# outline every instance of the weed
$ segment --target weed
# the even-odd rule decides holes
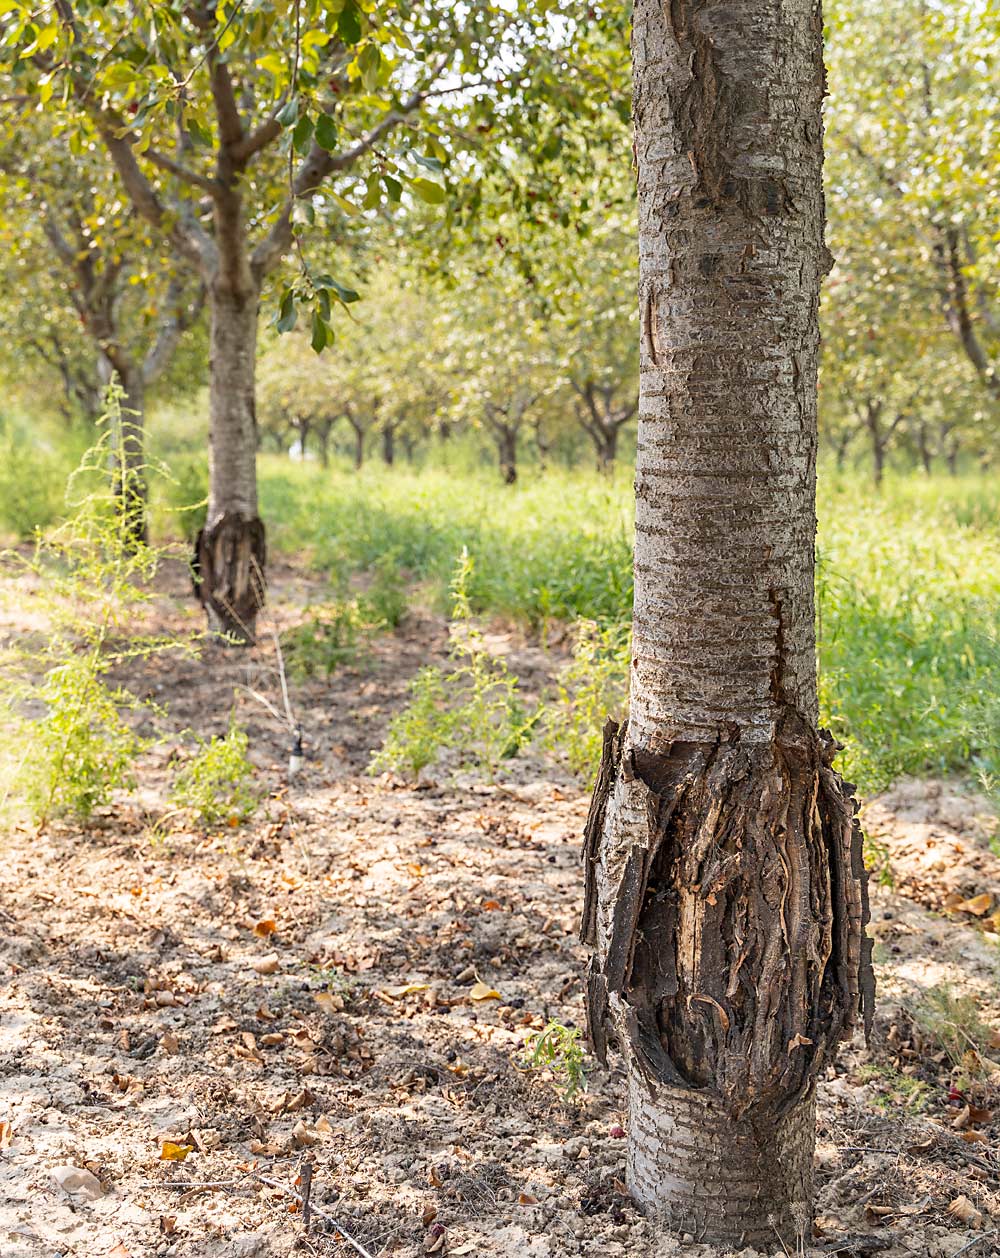
[[[149,654],[185,645],[170,639],[132,633],[136,610],[152,597],[151,583],[160,554],[135,538],[127,513],[118,510],[107,472],[111,435],[120,425],[121,390],[113,381],[106,396],[105,429],[97,445],[86,454],[68,483],[68,518],[48,535],[38,537],[33,556],[7,555],[4,562],[17,571],[21,607],[39,616],[43,629],[36,640],[27,637],[5,654],[0,681],[4,758],[12,767],[5,801],[26,806],[40,825],[53,814],[86,818],[116,791],[133,787],[132,763],[143,745],[126,717],[154,709],[110,678]]]
[[[569,1102],[581,1091],[586,1089],[586,1070],[580,1030],[551,1020],[543,1030],[530,1036],[526,1043],[526,1066],[537,1068],[547,1068],[552,1072],[564,1100]]]
[[[861,1082],[870,1084],[877,1093],[874,1103],[881,1110],[891,1112],[901,1109],[911,1114],[918,1114],[925,1109],[932,1096],[931,1088],[924,1082],[906,1074],[889,1065],[871,1063],[861,1067],[857,1075]]]
[[[420,669],[409,684],[407,705],[391,720],[382,748],[372,757],[371,772],[387,770],[405,773],[409,778],[416,778],[424,768],[433,763],[442,749],[451,745],[458,726],[456,714],[449,706],[449,696],[444,669],[428,666]]]
[[[931,1055],[944,1052],[953,1068],[972,1078],[982,1073],[993,1033],[983,1020],[976,1001],[969,995],[955,995],[948,985],[940,985],[928,989],[908,1004],[908,1011],[921,1038],[923,1051]]]
[[[282,648],[289,675],[297,680],[317,676],[329,676],[341,666],[356,662],[370,634],[380,626],[368,618],[357,599],[347,598],[322,605],[300,624],[283,633]]]
[[[200,738],[197,752],[176,773],[170,799],[175,806],[192,810],[205,826],[242,821],[253,812],[260,798],[260,792],[253,784],[254,769],[247,758],[248,739],[245,731],[231,723],[226,735],[205,740]]]
[[[504,663],[488,650],[481,630],[473,618],[469,592],[475,569],[471,556],[464,548],[452,580],[451,669],[424,667],[410,683],[408,705],[391,721],[383,747],[372,759],[371,771],[387,769],[417,774],[447,748],[457,751],[460,762],[479,766],[493,782],[502,760],[514,755],[529,738],[539,715],[527,712],[518,693],[518,682]]]
[[[624,622],[613,622],[603,626],[592,620],[582,620],[577,623],[573,659],[559,674],[554,701],[546,706],[543,717],[543,746],[580,778],[595,774],[600,758],[603,726],[608,715],[621,717],[626,702],[631,633],[631,626]]]

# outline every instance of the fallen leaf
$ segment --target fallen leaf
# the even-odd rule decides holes
[[[484,901],[481,907],[485,911],[491,912],[496,911],[500,911],[502,906],[499,902],[494,899]]]
[[[976,1124],[990,1123],[994,1117],[994,1113],[991,1109],[980,1108],[969,1106],[969,1122]]]
[[[443,1186],[443,1181],[438,1172],[436,1167],[432,1165],[429,1169],[428,1176],[428,1182],[433,1186],[439,1188]]]
[[[132,1258],[131,1253],[123,1243],[119,1243],[107,1252],[106,1258]]]
[[[253,959],[250,964],[253,970],[262,975],[269,975],[277,972],[280,964],[277,954],[269,954],[267,956]]]
[[[992,908],[993,898],[990,893],[983,893],[969,899],[965,900],[954,906],[954,911],[966,912],[978,916],[983,916]]]
[[[166,1031],[161,1038],[160,1045],[162,1051],[167,1054],[177,1054],[179,1047],[179,1041],[177,1035],[172,1032]]]
[[[260,1043],[267,1047],[275,1047],[283,1043],[285,1039],[283,1034],[279,1032],[274,1032],[265,1034],[261,1037]]]
[[[429,985],[425,983],[412,983],[403,985],[394,986],[382,989],[381,994],[392,999],[397,999],[418,992],[428,990]]]
[[[518,1204],[530,1206],[531,1205],[537,1204],[538,1199],[530,1194],[521,1191],[518,1196]]]
[[[314,995],[314,1000],[319,1007],[329,1014],[342,1011],[344,1008],[344,1000],[339,994],[328,992],[319,992]]]
[[[179,1144],[168,1141],[163,1141],[161,1149],[160,1160],[173,1161],[183,1161],[192,1151],[192,1146]]]
[[[982,1225],[983,1217],[982,1213],[978,1210],[967,1196],[961,1195],[951,1202],[947,1208],[947,1213],[972,1228],[978,1228]]]
[[[968,1143],[989,1143],[989,1138],[984,1132],[976,1130],[967,1130],[961,1132],[961,1138]]]
[[[495,999],[500,1001],[502,998],[499,992],[491,987],[487,984],[479,981],[470,990],[469,995],[469,999],[473,1001],[478,1002]]]
[[[176,1216],[159,1216],[159,1228],[162,1235],[170,1236],[174,1234],[176,1230]]]
[[[436,1206],[429,1203],[424,1206],[422,1213],[422,1221],[424,1228],[429,1227],[436,1217],[438,1212]]]
[[[292,1142],[294,1147],[301,1148],[310,1147],[320,1142],[320,1136],[314,1129],[306,1125],[304,1121],[300,1120],[295,1126],[292,1131]]]
[[[0,1149],[6,1149],[10,1147],[13,1136],[13,1130],[12,1125],[8,1120],[0,1121]]]
[[[259,937],[265,938],[277,932],[277,925],[275,919],[262,919],[253,926],[253,933]]]

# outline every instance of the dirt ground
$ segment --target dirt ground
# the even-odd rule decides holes
[[[151,658],[129,682],[165,706],[135,794],[101,810],[85,828],[54,824],[4,837],[0,873],[0,1257],[230,1258],[287,1254],[417,1256],[714,1255],[706,1245],[656,1234],[623,1194],[626,1119],[620,1075],[592,1072],[584,1096],[564,1102],[550,1073],[525,1065],[525,1039],[551,1020],[582,1023],[579,850],[586,791],[540,758],[520,758],[497,787],[446,774],[415,789],[365,771],[414,669],[445,652],[445,623],[422,615],[376,642],[364,663],[292,689],[306,733],[307,767],[287,781],[288,734],[240,685],[275,693],[267,645],[251,657],[209,645],[198,659]],[[1000,860],[989,847],[998,825],[985,803],[960,783],[906,782],[868,805],[865,819],[883,878],[872,890],[880,1005],[873,1047],[851,1044],[819,1087],[818,1205],[813,1254],[974,1257],[1000,1252],[1000,1064],[999,965]],[[248,824],[205,833],[165,805],[167,770],[186,747],[180,731],[222,732],[232,707],[251,734],[252,756],[269,796]],[[493,638],[532,690],[542,684],[559,659],[500,631]],[[286,569],[274,575],[276,618],[287,623],[320,589]],[[156,614],[165,627],[194,624],[180,578],[167,584]],[[953,1011],[960,996],[973,996],[993,1037],[982,1045]],[[919,1010],[945,990],[945,1039],[931,1034]],[[970,1042],[949,1056],[947,1027]],[[310,1181],[309,1232],[299,1198]]]

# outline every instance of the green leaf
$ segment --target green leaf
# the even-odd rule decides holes
[[[364,46],[358,58],[358,65],[366,89],[372,91],[377,84],[379,70],[381,63],[381,54],[377,46],[371,42]]]
[[[314,134],[316,141],[325,151],[335,151],[338,141],[338,129],[335,121],[330,114],[320,114],[316,121]]]
[[[442,204],[446,199],[446,190],[442,185],[421,177],[409,179],[409,185],[417,196],[423,201],[430,204]]]
[[[297,321],[297,312],[293,290],[289,288],[285,290],[280,303],[278,317],[275,322],[275,326],[279,333],[289,332],[294,328]]]
[[[319,310],[314,310],[312,317],[311,336],[310,344],[315,353],[321,353],[326,346],[333,343],[334,337],[333,330],[323,317]]]
[[[414,159],[418,164],[427,169],[432,171],[439,172],[443,170],[443,163],[435,157],[427,157],[414,152],[412,155]]]
[[[348,0],[338,18],[337,31],[342,40],[349,45],[355,45],[360,41],[362,32],[361,15],[354,0]]]
[[[297,152],[304,155],[308,148],[309,142],[313,134],[313,123],[308,114],[304,114],[296,123],[292,135],[293,146]]]
[[[397,203],[401,200],[402,184],[398,180],[387,174],[382,174],[382,180],[387,192],[390,201]]]
[[[298,116],[299,103],[297,98],[292,98],[277,112],[276,119],[282,127],[292,126],[297,122]]]

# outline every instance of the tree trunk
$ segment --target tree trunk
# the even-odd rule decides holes
[[[240,643],[253,643],[257,616],[265,597],[265,530],[258,513],[256,470],[257,428],[255,412],[255,363],[258,293],[254,290],[240,292],[215,284],[211,291],[210,372],[210,488],[207,521],[196,541],[195,573],[199,598],[206,610],[210,629]]]
[[[613,472],[617,453],[618,427],[613,424],[608,424],[602,428],[597,446],[598,459],[597,464],[599,473],[608,475]]]
[[[917,425],[916,433],[917,446],[923,472],[929,477],[932,473],[932,457],[926,421],[922,421]]]
[[[517,432],[505,426],[498,429],[496,436],[500,469],[505,485],[514,485],[517,480]]]
[[[613,1040],[625,1056],[631,1100],[627,1180],[637,1203],[670,1227],[722,1245],[784,1245],[790,1251],[811,1234],[814,1080],[872,995],[865,880],[854,800],[831,766],[834,741],[818,731],[814,623],[817,293],[831,260],[823,242],[821,19],[812,0],[745,0],[741,5],[636,0],[633,25],[634,101],[640,225],[641,387],[637,451],[634,628],[629,719],[621,731],[610,722],[586,834],[587,883],[582,936],[595,947],[587,993],[589,1030],[599,1058]]]
[[[354,453],[354,459],[353,459],[355,470],[361,470],[364,462],[364,429],[352,423],[352,428],[355,436]]]
[[[385,425],[382,430],[382,449],[383,461],[388,466],[393,466],[395,459],[395,429],[390,425]]]

